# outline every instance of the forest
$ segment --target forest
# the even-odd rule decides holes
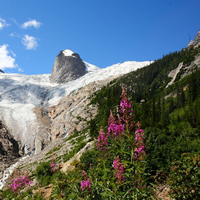
[[[200,140],[200,72],[197,68],[192,69],[191,73],[183,78],[180,78],[184,72],[183,70],[178,73],[174,84],[166,88],[171,79],[168,76],[169,72],[174,69],[182,62],[185,67],[190,65],[191,63],[200,52],[200,48],[183,49],[183,51],[171,53],[156,61],[149,66],[139,69],[111,82],[108,86],[103,88],[93,96],[91,103],[99,105],[99,113],[91,122],[91,135],[97,136],[100,126],[106,127],[107,123],[106,119],[107,119],[110,113],[110,109],[115,111],[117,113],[119,104],[122,84],[126,88],[129,96],[129,100],[133,102],[134,121],[139,121],[146,134],[146,146],[147,160],[149,164],[149,171],[155,175],[157,170],[162,170],[166,173],[169,171],[171,162],[175,159],[180,157],[184,153],[195,153],[200,154],[200,148],[199,144]]]

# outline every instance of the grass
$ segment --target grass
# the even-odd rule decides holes
[[[64,145],[60,145],[60,146],[55,147],[47,153],[46,152],[45,156],[50,155],[51,155],[56,151],[60,150],[63,146]]]
[[[73,150],[68,153],[63,155],[64,158],[63,159],[64,162],[66,162],[70,159],[84,147],[87,143],[88,142],[82,142],[80,143],[76,146],[75,146]]]

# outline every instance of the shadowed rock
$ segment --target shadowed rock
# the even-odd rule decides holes
[[[50,77],[50,81],[53,83],[59,83],[59,84],[68,82],[76,79],[86,74],[86,67],[84,63],[78,54],[73,52],[72,51],[67,49],[68,50],[61,51],[56,58],[55,61],[52,72]]]
[[[16,159],[20,157],[19,152],[19,148],[18,143],[8,131],[2,122],[1,120],[0,123],[0,164],[0,173],[5,169],[11,165],[15,162],[16,162]],[[1,179],[1,175],[2,175],[1,173],[0,177]]]

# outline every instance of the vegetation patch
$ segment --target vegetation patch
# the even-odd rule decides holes
[[[67,153],[63,155],[63,162],[65,162],[72,158],[75,154],[79,152],[87,143],[88,142],[82,142],[80,143],[76,146],[72,149],[74,150],[72,150],[68,153],[67,151]]]
[[[60,146],[55,147],[47,153],[45,154],[46,156],[50,155],[51,155],[55,152],[59,150],[64,146],[62,145],[58,145]],[[52,156],[50,156],[50,157],[51,157]]]

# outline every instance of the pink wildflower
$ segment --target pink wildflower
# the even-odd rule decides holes
[[[132,112],[133,112],[132,107],[132,102],[128,100],[128,97],[126,92],[123,86],[122,88],[122,93],[120,97],[121,97],[119,112],[120,113],[121,113],[119,120],[120,122],[124,122],[126,124],[126,128],[130,130],[131,131],[134,127],[135,123],[133,122],[133,118],[134,116]]]
[[[116,120],[111,110],[110,111],[110,115],[108,119],[108,125],[113,124],[117,121]]]
[[[81,188],[83,192],[86,188],[87,190],[87,191],[91,189],[91,185],[89,177],[87,180],[83,181],[81,181]]]
[[[116,182],[116,184],[119,184],[121,182],[123,183],[125,181],[125,177],[123,176],[124,172],[124,168],[122,163],[121,162],[119,158],[119,154],[118,156],[116,156],[113,162],[113,166],[115,170],[114,176],[118,179]]]
[[[87,174],[87,172],[83,170],[82,171],[82,175],[80,176],[85,177]]]
[[[22,187],[29,186],[32,182],[29,178],[29,176],[25,176],[23,177],[18,178],[14,180],[13,179],[13,183],[9,185],[11,188],[12,186],[12,188],[14,192],[21,188],[22,190]]]
[[[115,124],[110,124],[110,126],[108,128],[108,133],[111,133],[116,136],[120,136],[119,135],[121,132],[123,135],[124,131],[124,125],[123,124],[119,124],[113,123]]]
[[[107,137],[102,127],[101,126],[98,138],[97,147],[98,145],[97,149],[103,150],[108,149],[104,146],[108,146]]]
[[[122,93],[120,97],[121,97],[120,106],[120,110],[118,110],[122,113],[126,114],[132,112],[134,111],[132,110],[131,107],[132,102],[130,101],[128,101],[127,93],[126,92],[123,86],[122,89]]]
[[[141,129],[137,129],[135,132],[136,136],[135,137],[135,143],[136,147],[134,155],[136,160],[138,158],[140,160],[144,159],[145,153],[145,146],[144,142],[145,138],[144,135],[144,131]]]
[[[55,162],[52,162],[50,167],[53,168],[55,166]]]
[[[119,136],[119,135],[124,133],[124,124],[121,123],[121,119],[119,117],[118,121],[116,121],[113,115],[112,111],[110,111],[110,116],[108,120],[108,126],[109,124],[108,129],[108,136],[110,136],[110,134],[115,136],[115,138]]]
[[[50,166],[51,167],[51,171],[54,172],[58,170],[59,168],[59,164],[55,164],[55,162],[53,161]]]

